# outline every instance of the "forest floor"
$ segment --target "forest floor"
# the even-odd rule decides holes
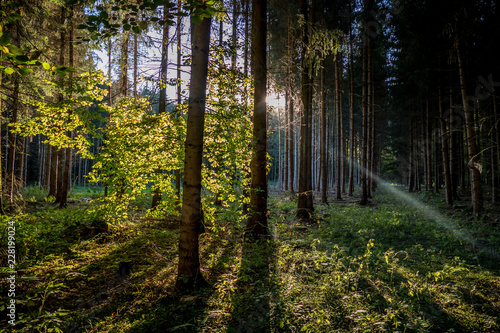
[[[200,238],[202,272],[211,286],[190,295],[177,294],[174,287],[177,263],[178,218],[159,219],[145,218],[145,207],[138,206],[129,215],[126,222],[105,230],[87,220],[89,190],[76,191],[68,208],[60,210],[27,194],[26,206],[14,216],[2,216],[1,260],[6,263],[7,223],[15,220],[18,277],[16,281],[16,332],[388,332],[500,332],[500,223],[497,214],[478,219],[461,209],[446,208],[440,196],[429,192],[410,194],[401,186],[386,186],[379,189],[368,207],[359,206],[356,198],[324,205],[316,203],[315,222],[304,224],[295,219],[296,203],[293,196],[280,192],[273,192],[269,198],[271,239],[252,246],[242,242],[243,221],[238,221],[230,214],[218,214],[218,220]],[[1,278],[0,332],[13,331],[6,319],[7,279]]]

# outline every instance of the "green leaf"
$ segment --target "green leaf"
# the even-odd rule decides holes
[[[10,67],[6,67],[8,68],[4,68],[6,69],[4,70],[6,74],[10,74],[9,75],[14,73],[14,69]]]
[[[42,65],[45,70],[49,70],[50,69],[50,65],[46,62],[45,61]]]
[[[139,34],[143,31],[142,30],[140,27],[136,26],[135,25],[132,29],[135,33]]]
[[[20,68],[19,70],[19,73],[24,76],[30,74],[28,73],[32,73],[34,71],[30,68],[22,67],[24,68]]]
[[[9,48],[10,52],[11,53],[15,55],[24,55],[24,53],[21,49],[14,45],[11,44],[6,46]]]
[[[80,30],[85,29],[87,29],[87,25],[83,24],[78,24],[76,28]]]
[[[20,14],[16,13],[12,13],[6,18],[10,21],[13,22],[19,20],[23,19],[22,18]]]
[[[21,62],[26,62],[30,60],[26,55],[19,55],[15,57],[16,61]]]
[[[123,28],[125,31],[129,31],[131,29],[131,25],[129,24],[125,24],[123,27]]]

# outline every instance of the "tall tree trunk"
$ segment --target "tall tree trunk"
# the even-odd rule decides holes
[[[267,23],[266,19],[267,7],[267,0],[253,0],[252,33],[253,31],[252,48],[252,66],[255,82],[253,126],[253,138],[254,142],[251,166],[250,214],[247,223],[246,230],[247,236],[256,237],[268,235],[267,216],[267,202],[268,192],[266,171],[267,167],[267,113],[266,100],[267,78],[266,52],[267,46],[266,40],[267,32]]]
[[[290,91],[286,90],[285,95],[285,123],[284,130],[285,128],[284,134],[285,138],[284,139],[284,158],[283,162],[284,174],[284,192],[288,191],[289,166],[288,161],[289,163],[289,152],[288,147],[289,149],[288,142],[289,142],[288,135],[289,131],[288,129],[290,125],[289,122],[288,112],[289,104],[289,92]]]
[[[312,64],[309,63],[307,69],[308,67],[309,77],[308,75],[309,82],[307,86],[306,85],[308,91],[307,95],[308,99],[307,103],[308,115],[307,124],[308,122],[307,131],[307,137],[306,148],[307,155],[306,160],[309,161],[309,168],[307,174],[307,203],[308,211],[312,212],[314,211],[313,200],[312,166],[313,158],[313,149],[312,145],[313,131],[313,89],[314,85],[313,78],[313,73]],[[315,0],[311,0],[309,15],[309,24],[312,26],[316,22],[315,17]],[[312,35],[312,30],[309,30],[309,34]],[[312,40],[311,36],[309,36],[309,40]]]
[[[177,106],[178,108],[177,113],[177,117],[182,117],[181,109],[180,106],[182,102],[181,95],[182,88],[181,85],[181,65],[182,55],[181,50],[182,44],[182,28],[181,30],[182,21],[181,10],[182,0],[178,0],[178,12],[176,32],[177,34],[177,70],[176,74],[177,82],[176,80],[177,86]],[[175,173],[176,180],[176,184],[177,200],[179,208],[180,210],[181,185],[181,170],[177,169]]]
[[[16,191],[15,165],[17,144],[17,136],[12,129],[9,133],[8,138],[9,140],[7,162],[7,194],[11,203],[13,202]],[[16,123],[18,118],[19,96],[19,77],[16,72],[14,79],[14,90],[12,96],[12,107],[11,112],[10,123]]]
[[[492,164],[496,165],[495,170],[495,181],[493,185],[494,187],[492,199],[492,203],[498,203],[500,200],[500,188],[499,190],[500,182],[499,178],[500,176],[500,117],[497,108],[497,104],[496,97],[493,90],[492,99],[493,97],[493,111],[495,123],[495,127],[493,132],[495,137],[493,139],[496,143],[492,153],[493,157]]]
[[[459,41],[457,39],[456,46],[460,81],[461,85],[462,100],[464,109],[466,132],[466,136],[468,147],[468,166],[470,173],[471,197],[473,212],[478,213],[483,212],[483,200],[479,166],[479,156],[476,143],[476,136],[473,112],[470,108],[468,101],[466,77]]]
[[[293,62],[293,46],[292,23],[292,18],[290,18],[288,24],[288,97],[289,95],[288,104],[288,121],[289,119],[288,134],[289,166],[290,170],[289,177],[289,188],[291,193],[294,193],[295,164],[294,145],[294,93]]]
[[[169,30],[169,24],[165,23],[163,27],[161,60],[160,79],[159,106],[159,115],[166,112],[167,97],[166,99],[167,91],[167,83],[168,61]],[[162,199],[162,194],[161,185],[158,183],[154,190],[151,208],[153,209],[157,208],[160,203]],[[164,20],[168,20],[168,8],[164,5],[163,12],[163,16]],[[156,169],[155,172],[158,178],[162,178],[163,173],[163,169]]]
[[[239,0],[232,0],[232,8],[233,12],[232,19],[233,19],[232,26],[232,36],[231,65],[231,69],[234,71],[236,68],[237,54],[237,47],[238,49],[237,42],[238,42],[237,35],[237,21],[239,16],[238,13],[238,9],[237,7]]]
[[[445,181],[445,200],[448,206],[453,206],[453,201],[452,188],[450,170],[450,161],[449,148],[448,143],[451,130],[451,123],[450,126],[450,132],[447,131],[446,124],[447,120],[445,117],[443,108],[442,103],[442,94],[441,87],[439,87],[438,98],[438,104],[440,117],[441,135],[441,144],[443,161],[443,165]]]
[[[62,179],[62,184],[59,197],[60,208],[63,208],[67,206],[67,199],[68,193],[70,189],[71,183],[72,150],[71,146],[64,149],[65,157],[65,163],[63,168]],[[73,43],[74,39],[74,6],[72,6],[70,14],[69,35],[70,40],[68,44],[69,50],[69,66],[74,68],[74,47]],[[66,136],[72,139],[73,135],[73,131],[66,131]],[[72,115],[72,110],[69,110],[68,115],[68,123]],[[73,77],[73,73],[70,71],[70,77]]]
[[[449,117],[450,135],[449,139],[450,163],[450,180],[453,200],[458,200],[458,194],[457,189],[459,180],[458,177],[458,172],[459,168],[456,148],[456,124],[454,124],[454,117],[456,116],[454,112],[453,91],[450,87],[449,96],[450,115]]]
[[[409,169],[408,182],[409,192],[411,193],[415,191],[414,178],[415,180],[414,173],[414,150],[413,129],[413,122],[411,118],[410,120],[410,131],[409,136],[410,146]]]
[[[370,43],[368,36],[367,37],[365,32],[363,36],[364,41],[363,46],[363,66],[362,93],[362,111],[363,115],[362,126],[362,151],[361,180],[361,188],[362,188],[360,205],[366,205],[368,202],[367,173],[368,172],[367,167],[368,163],[367,159],[368,149],[367,151],[368,141],[368,126],[369,122],[368,115],[368,58],[368,47],[367,43]]]
[[[138,97],[137,85],[138,81],[138,57],[139,59],[138,50],[138,39],[139,35],[136,33],[134,33],[133,44],[133,59],[134,63],[133,70],[133,95],[134,99],[137,99]]]
[[[302,34],[302,45],[305,45],[301,49],[302,72],[301,77],[301,95],[303,107],[301,115],[300,146],[298,202],[297,216],[301,219],[310,219],[313,210],[312,199],[313,194],[311,187],[312,183],[311,174],[311,143],[312,125],[310,121],[311,117],[311,101],[310,97],[311,91],[310,66],[306,57],[306,46],[309,45],[309,33],[308,22],[304,26]],[[308,19],[308,0],[301,0],[300,3],[301,14]]]
[[[200,271],[199,248],[199,233],[202,215],[201,204],[201,182],[202,178],[201,171],[202,167],[206,88],[208,69],[208,63],[210,36],[211,18],[204,18],[200,24],[192,24],[192,52],[191,77],[189,99],[189,107],[185,147],[184,177],[183,188],[183,200],[179,244],[179,251],[178,274],[175,287],[182,290],[189,290],[195,287],[206,283]]]
[[[354,66],[353,55],[352,36],[352,32],[350,29],[349,46],[350,49],[349,54],[349,106],[350,112],[349,116],[350,126],[350,145],[349,168],[349,184],[348,195],[353,197],[354,187],[354,147],[355,143],[354,125],[354,77],[353,70]]]
[[[327,125],[326,118],[326,96],[325,92],[326,88],[325,69],[325,62],[323,59],[322,62],[320,77],[321,90],[320,105],[320,157],[321,179],[321,203],[327,203],[327,180],[328,176],[327,167],[327,150],[326,129]]]
[[[373,130],[372,123],[372,117],[374,105],[373,102],[373,74],[372,51],[372,41],[369,39],[367,47],[367,100],[367,155],[366,160],[367,180],[367,198],[372,198],[371,192],[372,174],[372,134]]]
[[[342,185],[341,187],[343,181],[342,176],[342,141],[341,118],[342,109],[340,81],[340,60],[341,56],[339,51],[339,53],[337,53],[334,61],[335,81],[335,93],[336,115],[336,132],[337,136],[336,153],[336,200],[342,200]]]

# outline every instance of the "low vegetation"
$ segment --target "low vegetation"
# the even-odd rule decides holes
[[[243,221],[237,221],[231,214],[219,215],[215,224],[207,225],[200,244],[202,271],[211,286],[190,295],[179,295],[175,290],[179,221],[177,217],[159,218],[146,217],[146,208],[137,203],[124,222],[105,226],[96,215],[88,214],[99,192],[77,187],[72,193],[67,209],[56,209],[34,189],[26,190],[24,207],[14,216],[2,216],[2,231],[10,220],[15,220],[18,261],[17,332],[334,332],[494,332],[500,330],[500,278],[499,255],[500,233],[497,221],[491,216],[472,223],[468,213],[444,208],[439,197],[429,194],[411,194],[414,204],[396,197],[398,186],[389,191],[381,189],[368,207],[361,207],[353,200],[316,206],[316,222],[306,225],[295,220],[296,206],[293,195],[274,193],[270,197],[272,238],[255,245],[242,243]],[[417,203],[426,205],[434,214],[424,214]],[[2,331],[10,331],[2,315]],[[7,282],[3,278],[0,289],[6,290]],[[6,295],[2,295],[4,314]],[[2,250],[2,263],[7,254]]]

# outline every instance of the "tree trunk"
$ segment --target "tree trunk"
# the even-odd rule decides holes
[[[499,190],[500,182],[499,180],[500,174],[500,118],[498,114],[497,107],[497,103],[495,95],[493,91],[493,110],[495,123],[494,134],[495,135],[493,139],[496,143],[492,153],[493,157],[492,164],[496,165],[494,173],[494,180],[492,198],[492,203],[498,203],[500,199],[500,188]]]
[[[9,141],[9,146],[7,164],[7,179],[6,183],[7,187],[7,194],[11,203],[13,202],[16,191],[15,165],[17,144],[17,135],[11,130],[8,135]],[[17,122],[19,102],[19,77],[16,72],[14,79],[14,90],[12,96],[12,108],[11,112],[10,123],[15,123]]]
[[[201,171],[202,167],[206,88],[208,68],[211,18],[204,18],[200,24],[192,24],[192,53],[191,76],[185,150],[183,193],[183,200],[179,244],[179,253],[178,274],[175,287],[182,290],[189,290],[206,283],[200,271],[199,248],[199,233],[202,215],[201,204]]]
[[[327,203],[327,180],[328,176],[327,169],[327,150],[326,129],[327,125],[326,120],[326,96],[325,92],[326,88],[325,69],[324,65],[325,61],[323,60],[322,62],[320,78],[321,87],[320,108],[320,157],[321,179],[321,203]]]
[[[349,117],[350,125],[350,144],[349,167],[349,181],[348,196],[353,196],[354,188],[354,133],[354,81],[353,66],[354,68],[353,58],[352,33],[350,30],[349,48],[350,46],[349,59],[349,105],[350,113]]]
[[[60,190],[59,199],[60,208],[63,208],[67,206],[67,199],[68,193],[70,189],[71,183],[72,150],[71,146],[64,149],[65,160],[64,158],[65,163],[63,168],[62,179],[62,185]],[[74,8],[72,5],[70,16],[70,27],[69,36],[70,40],[68,44],[69,48],[69,66],[74,68],[74,47],[73,43],[74,39]],[[73,137],[73,131],[67,131],[66,135],[71,138]],[[68,117],[68,123],[72,114],[72,110],[69,110]],[[70,77],[73,77],[73,73],[70,71]]]
[[[340,53],[337,53],[334,61],[335,81],[335,93],[336,115],[336,132],[337,136],[336,153],[337,157],[336,162],[336,200],[342,200],[342,181],[343,183],[342,174],[342,128],[341,124],[342,120],[342,109],[340,81],[340,61],[341,57]]]
[[[232,19],[233,19],[232,26],[232,37],[231,64],[231,68],[233,71],[236,69],[237,51],[238,46],[237,45],[237,21],[239,16],[238,13],[238,9],[237,7],[239,0],[232,0],[232,8],[233,12]]]
[[[161,60],[160,79],[159,106],[159,114],[165,113],[166,109],[167,99],[166,101],[167,88],[166,90],[167,84],[168,60],[169,30],[169,24],[165,23],[163,27]],[[162,199],[162,193],[160,184],[157,184],[157,187],[155,187],[153,195],[151,208],[155,210],[160,203]],[[168,20],[168,8],[164,5],[163,12],[163,16],[164,20]],[[158,178],[162,178],[163,170],[157,169],[154,171]]]
[[[120,68],[120,76],[119,87],[120,95],[124,97],[128,97],[128,64],[129,66],[128,57],[128,53],[129,35],[130,35],[129,31],[123,31],[121,39],[121,45]]]
[[[368,46],[365,44],[370,43],[368,36],[367,37],[365,33],[363,36],[364,40],[363,47],[363,66],[362,93],[362,111],[363,115],[362,126],[362,151],[361,180],[361,188],[362,188],[360,205],[366,205],[368,202],[367,174],[367,158],[368,150],[367,152],[368,140],[368,126],[369,122],[368,117],[368,65],[367,67],[368,59]]]
[[[252,67],[255,83],[253,125],[253,140],[254,142],[251,166],[250,213],[246,228],[246,234],[251,237],[259,237],[268,235],[267,216],[267,200],[268,194],[266,170],[267,166],[267,113],[266,100],[267,78],[266,53],[267,45],[266,41],[267,31],[267,23],[266,19],[267,7],[267,0],[253,0],[252,23],[253,36],[252,43]]]
[[[479,156],[476,143],[476,136],[473,112],[470,108],[468,100],[465,70],[464,68],[462,56],[458,39],[456,42],[456,49],[457,53],[459,74],[461,86],[462,100],[464,109],[466,132],[466,138],[468,146],[468,156],[469,160],[467,164],[470,172],[471,197],[473,212],[478,213],[483,212],[483,201],[479,165]]]
[[[180,106],[182,102],[181,95],[182,88],[181,85],[181,61],[182,33],[181,27],[182,21],[182,17],[180,14],[177,18],[177,25],[176,29],[177,37],[177,71],[176,75],[177,81],[176,80],[177,86],[177,107],[178,105],[177,117],[182,117]],[[181,183],[181,170],[177,169],[175,172],[176,182],[177,201],[180,210]],[[182,0],[178,0],[178,9],[179,7],[178,15],[181,11]]]
[[[288,120],[289,118],[288,134],[289,165],[290,170],[289,175],[289,188],[291,193],[294,193],[295,164],[294,147],[294,103],[293,64],[294,64],[293,57],[293,37],[291,29],[292,29],[292,19],[290,18],[288,25],[288,97],[289,95],[288,104]]]
[[[446,127],[446,121],[442,104],[442,94],[441,87],[439,87],[438,98],[439,98],[438,103],[440,117],[441,135],[441,142],[443,159],[443,163],[445,182],[445,200],[448,206],[452,206],[453,204],[452,186],[451,182],[450,167],[449,148],[448,146],[449,134],[451,131],[451,125],[449,133]]]

